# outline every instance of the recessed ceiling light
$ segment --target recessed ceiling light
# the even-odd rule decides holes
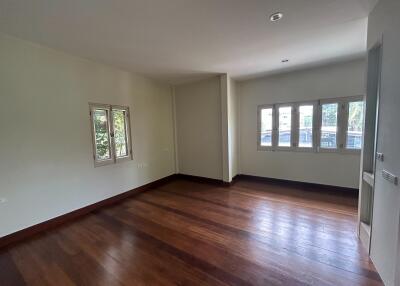
[[[284,59],[280,62],[285,63],[289,62],[289,59]]]
[[[279,12],[275,13],[270,16],[270,20],[271,22],[275,22],[281,20],[283,16],[283,13]]]

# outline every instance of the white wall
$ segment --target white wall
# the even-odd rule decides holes
[[[385,162],[377,162],[375,181],[375,193],[374,197],[371,248],[371,257],[385,284],[389,286],[395,285],[395,275],[400,276],[400,258],[396,258],[400,251],[399,231],[400,213],[400,186],[395,186],[384,180],[380,174],[383,168],[400,177],[400,134],[399,129],[400,115],[399,111],[400,105],[400,39],[399,35],[400,19],[400,2],[396,0],[380,0],[369,18],[368,44],[370,48],[383,37],[383,51],[380,98],[380,109],[378,134],[377,151],[384,153]]]
[[[239,174],[239,168],[238,164],[239,156],[239,143],[238,145],[239,124],[238,105],[237,84],[234,80],[228,77],[228,92],[227,96],[228,118],[228,143],[229,163],[229,167],[230,173],[229,182],[234,177]]]
[[[221,114],[222,150],[222,159],[223,181],[227,182],[231,182],[234,176],[238,175],[238,119],[237,100],[238,98],[236,94],[236,82],[227,74],[223,74],[220,78]]]
[[[193,83],[186,84],[175,87],[175,103],[178,151],[179,173],[222,180],[223,173],[222,166],[222,136],[220,82],[220,77],[216,76],[208,79]]]
[[[0,237],[107,198],[174,173],[173,128],[171,91],[170,87],[126,72],[77,58],[0,34],[0,129],[1,133],[0,146],[0,198],[6,198],[8,202],[0,204]],[[118,164],[95,168],[93,164],[88,102],[105,103],[130,106],[131,112],[131,120],[134,160]],[[146,163],[147,167],[138,169],[138,163]]]
[[[358,188],[359,178],[359,155],[324,153],[292,152],[280,151],[271,152],[265,151],[257,151],[257,105],[313,100],[360,95],[364,95],[365,60],[349,62],[273,76],[239,82],[240,94],[239,104],[240,108],[240,170],[243,174],[316,183],[347,187]]]

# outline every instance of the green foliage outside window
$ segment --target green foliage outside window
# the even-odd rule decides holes
[[[119,159],[128,157],[130,153],[128,147],[129,134],[128,132],[129,124],[126,120],[128,111],[124,108],[120,108],[111,106],[100,106],[92,109],[91,113],[93,122],[94,133],[95,157],[96,161],[105,161],[101,162],[101,165],[106,164],[115,158]]]
[[[362,123],[363,125],[363,107],[364,105],[362,101],[357,101],[359,102],[350,102],[349,105],[349,110],[348,127],[348,131],[357,131],[361,132],[363,128]]]
[[[326,126],[335,127],[337,126],[337,112],[338,104],[336,103],[332,103],[334,104],[324,104],[322,108],[322,126]]]
[[[105,110],[98,109],[94,111],[94,123],[95,133],[96,147],[96,151],[97,159],[101,160],[110,159],[109,148],[108,123],[107,112],[106,110]]]
[[[128,155],[126,137],[125,111],[121,110],[114,110],[113,113],[114,132],[115,146],[116,156],[119,157],[123,157]]]

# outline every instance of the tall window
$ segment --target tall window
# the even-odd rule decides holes
[[[259,136],[260,136],[260,145],[264,147],[270,147],[272,146],[272,142],[273,122],[273,108],[271,107],[269,108],[265,108],[261,109],[261,132]]]
[[[314,118],[313,120],[314,112],[314,106],[312,105],[300,105],[299,108],[299,133],[298,147],[303,148],[312,148],[313,146],[313,134]]]
[[[127,111],[123,109],[115,109],[112,111],[113,115],[114,137],[115,145],[115,153],[117,158],[127,157],[129,153],[128,148],[127,123],[127,119],[126,121],[127,115]]]
[[[348,107],[348,120],[347,124],[346,143],[346,149],[361,149],[362,145],[363,129],[363,125],[364,103],[361,101],[356,101],[352,102],[349,102]]]
[[[321,126],[321,130],[320,147],[326,149],[337,149],[337,142],[338,120],[338,103],[330,103],[328,104],[322,104],[321,109],[321,119],[322,121]]]
[[[96,161],[103,161],[111,159],[111,148],[110,131],[109,112],[109,108],[97,108],[92,111],[92,118],[94,130],[94,141]]]
[[[278,129],[279,138],[278,141],[278,146],[281,147],[291,147],[291,138],[292,116],[292,107],[290,106],[287,106],[283,107],[279,107],[278,112],[279,116],[278,123],[279,124]]]
[[[107,105],[97,104],[91,104],[90,107],[91,123],[92,127],[94,156],[95,166],[100,166],[118,162],[127,159],[132,159],[130,136],[129,115],[129,108],[127,107]]]

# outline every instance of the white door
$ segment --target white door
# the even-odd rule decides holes
[[[370,15],[368,31],[368,43],[370,48],[379,39],[383,36],[383,46],[381,76],[380,99],[377,151],[384,154],[384,162],[376,161],[375,187],[371,239],[371,257],[374,263],[386,285],[391,286],[395,285],[400,265],[398,265],[400,210],[400,187],[382,178],[382,171],[386,170],[395,175],[400,177],[400,52],[400,38],[399,34],[400,20],[400,0],[381,0]]]

